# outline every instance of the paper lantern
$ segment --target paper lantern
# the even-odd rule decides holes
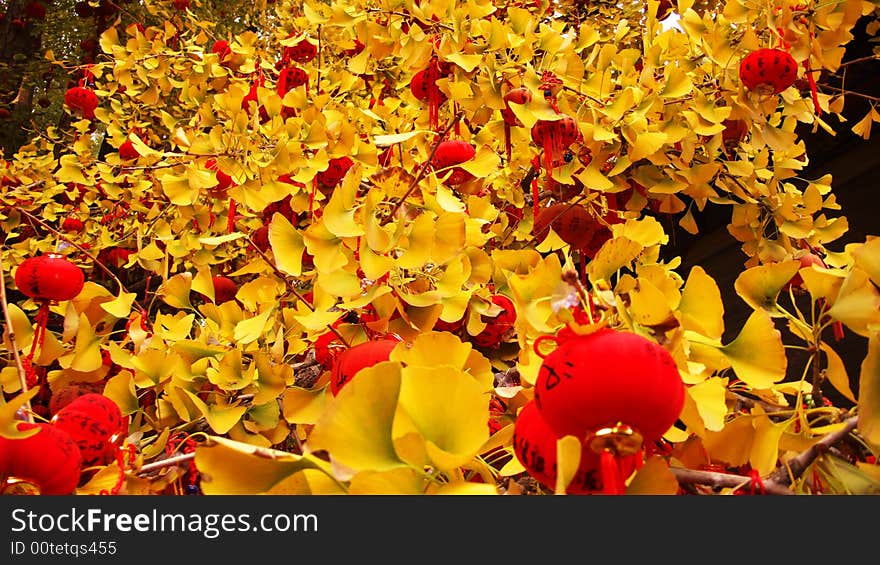
[[[42,495],[68,495],[74,492],[80,480],[82,464],[81,454],[75,441],[67,432],[50,424],[42,423],[19,423],[16,428],[21,431],[37,428],[40,430],[36,435],[22,439],[0,438],[0,478],[5,477],[7,481],[22,481],[34,485]]]
[[[79,267],[60,254],[46,254],[26,259],[18,266],[15,276],[15,284],[19,291],[35,300],[44,301],[60,301],[69,300],[77,296],[84,286],[84,273]]]
[[[331,370],[330,390],[334,396],[361,370],[381,362],[389,360],[390,354],[400,341],[395,337],[385,337],[385,338],[364,342],[347,348],[333,358],[333,363]]]
[[[797,63],[791,55],[785,50],[773,48],[763,48],[749,53],[741,62],[739,72],[741,81],[749,90],[764,94],[777,94],[793,85],[797,77]]]

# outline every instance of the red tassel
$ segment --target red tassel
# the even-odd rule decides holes
[[[758,494],[762,495],[766,494],[765,487],[759,473],[755,468],[750,471],[751,484],[750,482],[750,494],[754,495]]]
[[[813,74],[808,57],[803,63],[808,80],[812,99],[815,111],[818,116],[822,117],[822,110],[819,104],[817,86]]]
[[[439,119],[440,93],[439,88],[432,80],[429,89],[429,120],[431,129],[438,130],[439,126]],[[431,77],[434,78],[437,73],[431,73]]]
[[[312,187],[309,198],[308,211],[310,220],[313,220],[313,209],[315,197],[317,190],[317,176],[314,176],[312,183]]]
[[[835,341],[839,341],[845,338],[844,328],[843,324],[839,321],[835,321],[832,326]]]
[[[227,229],[228,233],[232,233],[235,228],[235,216],[237,207],[237,203],[234,199],[230,198],[229,201],[227,221]]]
[[[624,483],[621,479],[621,469],[619,463],[615,454],[609,450],[605,449],[600,454],[600,474],[602,482],[602,493],[608,495],[620,495],[624,494]]]
[[[533,222],[536,222],[539,214],[539,194],[538,187],[537,178],[534,178],[531,183],[532,194],[533,204]]]
[[[506,157],[508,164],[511,160],[511,132],[510,125],[505,121],[503,125],[504,129],[504,135],[505,145]]]
[[[27,357],[28,361],[32,361],[38,345],[42,350],[46,328],[48,321],[50,312],[49,310],[50,302],[47,300],[41,302],[41,305],[35,317],[35,323],[36,325],[30,351]]]

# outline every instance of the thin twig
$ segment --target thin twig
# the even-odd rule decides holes
[[[194,459],[196,454],[194,453],[187,453],[165,459],[152,463],[144,465],[140,468],[139,473],[148,473],[160,469],[176,465],[182,463],[188,462]]]
[[[675,476],[680,483],[689,484],[697,484],[720,488],[739,488],[748,484],[752,481],[751,477],[717,472],[697,470],[677,467],[671,467],[670,470]],[[794,494],[791,490],[779,484],[768,481],[764,481],[764,490],[767,494],[780,495],[790,495]]]
[[[8,337],[19,377],[21,389],[21,394],[25,394],[28,390],[26,374],[19,352],[14,333],[11,316],[9,312],[4,274],[5,270],[2,259],[2,253],[0,253],[0,302],[8,332]],[[28,401],[24,404],[26,421],[29,423],[34,423],[30,401]]]
[[[858,424],[859,416],[854,416],[846,420],[842,429],[829,434],[775,471],[768,481],[781,486],[787,486],[791,484],[792,478],[800,477],[803,473],[819,456],[833,445],[842,440],[852,432]]]
[[[464,112],[458,112],[444,129],[437,137],[425,162],[419,170],[418,174],[414,177],[406,191],[385,217],[380,221],[380,225],[384,225],[391,220],[425,175],[428,169],[428,165],[432,160],[439,146],[445,139],[453,128],[464,116]]]

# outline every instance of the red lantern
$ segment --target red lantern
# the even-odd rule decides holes
[[[211,52],[218,55],[221,62],[228,58],[232,53],[231,47],[229,45],[228,41],[224,40],[218,40],[212,45]]]
[[[319,183],[326,188],[332,188],[338,185],[342,180],[350,168],[354,165],[354,161],[348,156],[336,157],[330,160],[327,169],[318,173],[317,178]]]
[[[36,428],[40,430],[36,435],[22,439],[0,438],[0,479],[28,482],[36,487],[41,495],[68,495],[74,492],[80,480],[82,462],[80,453],[76,443],[68,433],[50,424],[42,423],[18,423],[18,432]]]
[[[42,2],[35,0],[25,5],[25,14],[29,17],[33,19],[37,19],[41,20],[45,19],[47,11],[46,5]]]
[[[251,238],[255,246],[261,251],[266,252],[270,248],[269,231],[269,225],[264,225],[254,231]]]
[[[479,347],[485,348],[498,347],[502,342],[505,335],[513,328],[517,318],[516,310],[512,301],[504,295],[496,294],[491,297],[492,303],[500,307],[503,311],[493,318],[484,319],[487,323],[485,328],[478,334],[472,338],[472,342]]]
[[[458,165],[472,159],[476,153],[476,149],[472,144],[459,140],[448,140],[440,143],[435,152],[432,161],[432,165],[435,170],[444,169]],[[446,179],[445,183],[449,185],[458,185],[473,179],[473,175],[461,168],[455,167],[452,171],[451,175]]]
[[[236,283],[228,277],[220,275],[214,275],[212,278],[215,296],[214,303],[218,305],[235,299],[238,289]]]
[[[600,454],[600,470],[608,493],[623,494],[623,477],[626,458],[642,451],[644,442],[652,443],[659,439],[678,419],[684,404],[685,388],[674,361],[666,350],[654,342],[631,332],[603,328],[593,333],[564,340],[544,359],[535,384],[535,400],[543,418],[557,435],[570,435],[586,439],[593,450]]]
[[[551,227],[557,235],[574,249],[579,250],[586,247],[592,240],[598,228],[598,223],[582,205],[578,204],[572,205],[565,203],[556,203],[542,210],[535,224],[534,231],[536,237],[542,240],[547,236]]]
[[[513,444],[514,452],[518,460],[526,469],[528,473],[546,488],[555,490],[557,467],[557,442],[559,437],[543,419],[534,399],[525,404],[517,417],[514,427]],[[591,449],[585,439],[582,443],[580,464],[576,473],[566,489],[566,493],[574,495],[591,494],[606,490],[601,472],[599,455]],[[637,466],[638,456],[630,456],[624,460],[621,475],[625,478],[629,476]]]
[[[108,446],[122,430],[122,416],[119,407],[110,399],[99,393],[88,393],[78,397],[62,408],[54,415],[51,421],[55,427],[68,433],[78,446],[84,465],[91,465],[102,463],[108,452]]]
[[[19,265],[15,275],[15,282],[19,291],[35,300],[44,301],[60,301],[69,300],[77,296],[84,286],[84,275],[81,269],[61,254],[46,254],[26,259]]]
[[[305,70],[296,66],[290,66],[284,68],[280,71],[276,86],[276,90],[278,95],[283,98],[285,94],[294,88],[304,85],[308,88],[309,76]]]
[[[94,91],[88,88],[81,86],[77,86],[69,89],[65,92],[64,101],[69,108],[74,111],[80,112],[83,117],[89,119],[94,118],[94,111],[98,105],[98,98]]]
[[[118,151],[120,158],[126,160],[134,160],[140,157],[140,154],[135,147],[131,140],[127,140],[119,146]]]
[[[372,366],[380,362],[389,360],[391,352],[401,341],[395,337],[387,337],[365,342],[349,347],[334,357],[331,371],[330,390],[335,397],[344,386],[361,370]]]
[[[745,139],[749,131],[749,126],[746,121],[738,119],[728,119],[721,122],[725,127],[722,133],[722,140],[725,145],[736,145]]]
[[[412,78],[410,84],[410,90],[414,97],[420,101],[429,103],[429,122],[431,127],[436,130],[439,124],[439,107],[446,98],[445,93],[441,91],[436,81],[448,75],[449,71],[448,65],[441,63],[435,56],[428,67],[415,73]]]
[[[302,63],[308,62],[315,58],[317,54],[317,46],[306,38],[303,39],[291,46],[285,47],[284,46],[282,58],[286,60],[290,60]],[[294,37],[295,34],[291,33],[287,38]]]
[[[739,72],[740,78],[745,87],[761,94],[777,94],[793,85],[797,77],[797,63],[789,53],[781,49],[771,48],[763,48],[750,53],[741,61]]]
[[[77,218],[73,217],[68,217],[63,221],[62,226],[62,230],[66,232],[72,233],[81,232],[84,227],[83,221]]]
[[[218,183],[216,186],[210,188],[209,191],[214,198],[225,198],[227,190],[231,187],[235,185],[234,181],[231,176],[219,169],[219,166],[216,160],[212,158],[206,161],[205,165],[208,170],[215,171],[215,177]]]

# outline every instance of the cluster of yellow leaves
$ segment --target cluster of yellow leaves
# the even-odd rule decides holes
[[[488,396],[504,395],[511,415],[530,398],[540,362],[532,345],[572,321],[568,308],[580,298],[567,273],[579,270],[606,323],[657,340],[673,354],[688,389],[682,424],[666,435],[675,444],[698,440],[711,460],[770,471],[779,459],[816,439],[799,404],[807,385],[791,378],[778,320],[785,320],[796,336],[824,353],[828,381],[859,406],[873,442],[876,338],[863,371],[861,398],[853,396],[842,361],[816,330],[831,319],[868,338],[877,335],[879,294],[874,240],[827,256],[828,268],[799,268],[795,257],[801,247],[822,248],[846,233],[828,178],[805,183],[794,178],[807,163],[806,148],[794,131],[800,122],[832,130],[797,88],[761,97],[740,85],[737,63],[746,52],[785,40],[797,62],[834,72],[863,5],[855,1],[811,5],[806,19],[791,1],[760,5],[731,0],[715,11],[679,0],[677,28],[656,21],[657,1],[600,10],[601,26],[547,13],[544,5],[503,6],[479,1],[279,2],[266,18],[274,26],[229,37],[230,58],[211,52],[211,24],[190,14],[141,31],[135,25],[110,27],[100,39],[105,59],[93,68],[101,104],[96,112],[98,133],[86,119],[74,123],[75,140],[55,130],[36,140],[9,164],[22,185],[2,185],[1,215],[11,262],[60,247],[96,276],[95,254],[120,246],[131,251],[124,267],[149,278],[151,303],[141,305],[118,276],[107,289],[93,280],[75,300],[53,307],[64,320],[63,335],[48,334],[35,363],[48,367],[51,387],[106,379],[105,351],[119,369],[104,389],[132,417],[131,438],[155,457],[168,439],[167,431],[203,421],[216,438],[198,454],[207,492],[492,492],[495,480],[520,469],[495,469],[481,457],[498,449],[512,458],[510,425],[488,438]],[[574,117],[582,136],[564,165],[540,173],[545,201],[582,202],[613,235],[591,258],[553,236],[534,242],[531,194],[524,185],[538,151],[529,132],[535,122],[558,119],[560,113]],[[698,213],[710,204],[732,206],[731,234],[742,242],[747,261],[735,291],[754,311],[730,338],[717,283],[698,267],[679,275],[679,260],[660,261],[669,236],[654,216],[669,215],[690,233],[699,232]],[[304,360],[346,311],[373,317],[370,322],[334,326],[350,344],[380,333],[395,333],[413,346],[361,374],[335,398],[328,395],[326,374],[304,387],[291,363]],[[408,89],[411,78],[437,56],[451,71],[436,83],[442,92],[441,123],[456,123],[448,135],[474,144],[477,155],[462,166],[474,179],[454,188],[426,164],[441,132],[432,131],[427,106]],[[516,346],[477,353],[468,342],[494,313],[491,294],[507,295],[516,303]],[[283,94],[276,89],[280,52],[305,36],[321,45],[315,60],[300,64],[310,81]],[[779,295],[798,272],[815,306],[811,320],[780,308]],[[504,94],[512,87],[527,87],[533,101],[510,106],[521,125],[510,128],[511,158],[505,159]],[[757,403],[747,416],[737,412],[739,389],[786,408],[795,396],[791,419],[772,419]],[[10,304],[18,348],[26,352],[34,335],[26,310]],[[239,282],[235,300],[214,305],[213,276],[221,273]],[[335,188],[320,185],[321,174],[340,156],[355,163]],[[98,159],[93,132],[113,149],[130,140],[141,157],[127,162],[114,151]],[[524,386],[503,392],[493,388],[492,372],[516,368]],[[54,230],[39,238],[16,238],[35,216]],[[85,220],[85,232],[66,238],[56,230],[69,215]],[[293,437],[307,449],[301,457],[270,450]],[[825,117],[841,111],[843,98],[818,95]],[[743,122],[748,133],[739,144],[724,140],[733,120]],[[3,391],[15,393],[20,385],[11,364],[2,371]],[[211,159],[234,185],[219,197]],[[463,321],[462,334],[431,332],[437,323]],[[562,83],[548,99],[543,82],[549,73]],[[269,248],[257,252],[258,230],[267,229]],[[138,398],[155,393],[155,402],[144,409]],[[475,473],[485,480],[482,486],[464,480]],[[239,483],[245,465],[254,481]],[[576,196],[560,197],[559,188],[573,188]]]

